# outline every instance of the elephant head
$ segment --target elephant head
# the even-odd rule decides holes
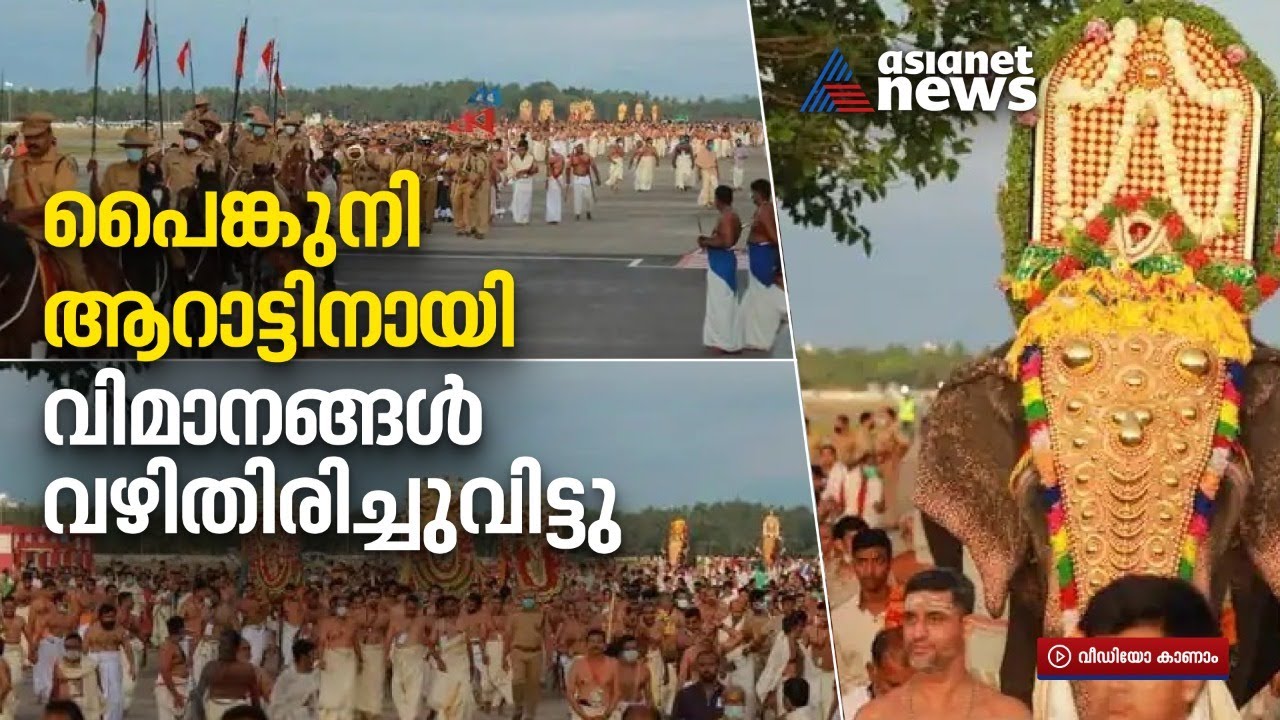
[[[1089,347],[1068,339],[1052,347],[1058,358],[1042,358],[1050,415],[1080,416],[1049,433],[1053,471],[1063,475],[1072,549],[1081,561],[1073,581],[1084,598],[1111,576],[1127,571],[1177,574],[1178,566],[1168,560],[1185,540],[1192,485],[1210,462],[1209,444],[1219,413],[1213,412],[1210,382],[1195,383],[1203,356],[1171,336],[1163,346],[1130,338],[1126,347]],[[923,424],[914,502],[922,512],[935,560],[958,567],[960,546],[968,547],[984,585],[987,610],[998,616],[1012,598],[1009,638],[1002,675],[1006,692],[1029,700],[1036,636],[1067,633],[1057,601],[1061,568],[1055,565],[1040,467],[1023,451],[1031,441],[1024,382],[1011,377],[1005,357],[1010,345],[960,368],[940,390]],[[1238,452],[1228,458],[1192,579],[1219,605],[1230,587],[1238,624],[1238,663],[1230,686],[1239,701],[1252,696],[1280,667],[1280,632],[1274,595],[1280,595],[1280,393],[1280,352],[1255,343],[1251,362],[1241,368]],[[1109,376],[1093,385],[1071,375],[1092,368]],[[1069,378],[1077,380],[1075,390],[1055,388]]]

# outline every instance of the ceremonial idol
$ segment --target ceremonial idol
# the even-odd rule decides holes
[[[1095,592],[1125,574],[1151,574],[1184,578],[1205,593],[1214,607],[1233,606],[1238,642],[1229,684],[1208,682],[1203,697],[1243,704],[1280,669],[1280,632],[1275,628],[1280,572],[1280,353],[1250,337],[1248,315],[1280,286],[1275,246],[1280,182],[1275,78],[1218,13],[1183,0],[1102,1],[1062,28],[1035,54],[1039,109],[1016,119],[998,208],[1006,242],[1004,288],[1019,325],[1012,342],[958,370],[942,388],[923,426],[916,496],[936,563],[961,568],[962,543],[970,552],[983,582],[986,607],[995,617],[1010,601],[1009,634],[1001,675],[1003,691],[1033,702],[1038,718],[1074,716],[1072,689],[1063,681],[1034,682],[1035,638],[1075,635],[1080,614]]]
[[[669,567],[679,567],[685,563],[688,549],[689,533],[686,520],[680,516],[670,522],[667,541],[667,559]]]

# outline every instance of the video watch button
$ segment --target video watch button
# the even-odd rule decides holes
[[[1037,678],[1044,680],[1162,679],[1225,680],[1230,672],[1229,644],[1225,638],[1111,638],[1040,638],[1037,642]]]

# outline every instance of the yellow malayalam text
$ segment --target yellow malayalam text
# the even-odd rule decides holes
[[[236,289],[216,298],[203,291],[187,291],[178,297],[169,316],[157,309],[147,294],[134,291],[119,293],[62,291],[53,295],[45,307],[45,339],[52,348],[131,348],[139,361],[150,362],[162,358],[173,346],[198,350],[218,344],[229,348],[254,347],[260,359],[278,364],[293,359],[301,348],[371,348],[381,344],[402,350],[423,342],[437,348],[479,348],[497,340],[506,348],[515,347],[515,280],[509,271],[497,268],[485,274],[483,289],[477,292],[434,290],[420,297],[409,291],[393,291],[381,297],[370,291],[330,291],[317,296],[315,274],[309,270],[293,270],[284,277],[283,289],[267,291],[256,297]]]
[[[52,247],[86,247],[95,242],[114,248],[152,244],[168,248],[213,248],[220,244],[233,248],[293,248],[301,243],[304,260],[313,267],[323,268],[335,260],[339,238],[346,248],[394,248],[404,239],[408,248],[419,248],[420,186],[417,173],[400,169],[391,175],[388,189],[375,192],[351,191],[344,193],[339,205],[338,239],[328,233],[333,207],[325,193],[309,191],[305,200],[316,207],[316,230],[303,237],[303,228],[295,213],[281,207],[277,195],[268,191],[206,193],[206,213],[201,227],[190,227],[186,215],[175,209],[163,209],[154,213],[146,198],[134,191],[112,192],[97,205],[82,191],[60,191],[50,199],[45,216],[45,238]],[[382,206],[389,224],[387,234],[379,236],[376,219]],[[364,235],[356,235],[353,219],[360,216]]]

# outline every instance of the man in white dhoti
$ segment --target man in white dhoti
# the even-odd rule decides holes
[[[23,647],[27,628],[26,620],[18,615],[16,599],[11,595],[4,598],[0,606],[0,638],[3,642],[3,661],[8,668],[10,681],[15,687],[21,684],[23,679],[23,670],[26,658]]]
[[[94,659],[84,656],[81,637],[72,633],[65,640],[65,654],[55,663],[53,671],[53,686],[51,701],[69,701],[77,706],[86,720],[102,720],[104,707],[104,699],[100,684],[100,669]]]
[[[570,183],[572,188],[575,220],[580,220],[583,214],[591,221],[596,198],[594,188],[600,185],[599,173],[594,159],[586,153],[583,144],[579,143],[575,148],[575,152],[569,159],[569,171]]]
[[[742,189],[745,176],[745,164],[749,154],[748,150],[741,139],[737,139],[733,154],[733,187],[736,191]]]
[[[159,648],[159,670],[156,678],[154,691],[156,707],[157,720],[176,720],[183,717],[189,692],[190,674],[187,652],[183,646],[184,622],[182,616],[169,617],[166,628],[168,635]]]
[[[674,148],[673,163],[676,190],[687,191],[692,184],[694,175],[693,150],[688,138],[684,137]]]
[[[658,159],[658,152],[653,146],[652,139],[646,138],[641,146],[636,150],[632,161],[634,168],[634,187],[637,192],[648,192],[652,190],[654,175]]]
[[[284,669],[276,680],[268,706],[269,716],[272,720],[318,720],[318,698],[320,687],[320,675],[315,669],[315,646],[310,641],[301,640],[296,642],[291,651],[292,664]]]
[[[749,264],[748,283],[740,305],[743,344],[746,349],[767,351],[772,348],[786,315],[786,298],[781,286],[782,271],[777,229],[770,182],[760,179],[752,182],[751,191],[755,209],[748,235],[748,260]]]
[[[429,619],[421,615],[419,599],[410,595],[405,601],[401,615],[393,615],[388,626],[384,646],[384,651],[392,670],[390,689],[391,700],[399,720],[417,720],[422,700],[425,677]]]
[[[896,690],[865,705],[858,716],[859,720],[894,720],[912,716],[923,719],[994,718],[1025,720],[1032,716],[1022,703],[975,679],[967,668],[965,620],[972,615],[977,594],[972,582],[960,572],[950,568],[931,568],[914,574],[904,588],[903,631],[908,650],[908,660],[915,673],[908,681]]]
[[[85,648],[98,665],[102,692],[105,704],[103,720],[123,720],[125,708],[124,688],[125,672],[131,677],[137,677],[128,636],[123,628],[118,626],[116,607],[105,603],[98,609],[98,620],[88,628],[84,638]]]
[[[512,205],[512,221],[518,225],[527,225],[530,221],[532,209],[534,176],[540,171],[529,151],[528,142],[522,139],[517,146],[516,152],[511,158],[508,164],[508,172],[511,178],[513,190]]]
[[[1236,720],[1240,715],[1225,682],[1218,680],[1117,680],[1079,681],[1083,691],[1079,705],[1069,681],[1037,679],[1033,696],[1034,717],[1038,720],[1090,720],[1122,717],[1128,720]],[[1141,575],[1131,575],[1119,578],[1093,596],[1081,616],[1078,628],[1085,637],[1116,638],[1200,638],[1221,636],[1221,630],[1206,599],[1196,587],[1180,579]]]
[[[587,654],[574,659],[566,675],[565,686],[565,695],[570,707],[569,720],[606,720],[612,717],[618,703],[618,669],[616,660],[605,655],[605,632],[597,628],[588,631],[586,636]]]
[[[436,620],[430,631],[433,641],[429,649],[431,660],[435,667],[436,672],[432,680],[428,704],[437,714],[438,720],[469,720],[475,705],[471,681],[469,650],[466,632],[460,627],[458,618],[460,605],[456,597],[441,597]]]
[[[556,146],[551,146],[547,164],[547,175],[544,185],[546,194],[545,207],[545,219],[548,224],[558,224],[561,220],[564,201],[566,166],[566,159]]]
[[[0,720],[14,720],[17,704],[17,685],[14,681],[12,672],[8,663],[0,663]],[[5,643],[0,639],[0,652],[4,651]]]
[[[726,659],[733,667],[727,678],[727,684],[738,687],[747,718],[755,718],[757,714],[758,699],[755,693],[756,661],[755,655],[751,654],[751,640],[747,622],[747,596],[739,595],[730,602],[728,616],[725,617],[717,631],[717,642]]]
[[[715,190],[715,202],[720,214],[711,235],[698,237],[698,244],[708,255],[707,288],[703,338],[704,345],[718,353],[735,353],[741,350],[737,289],[737,262],[734,248],[741,233],[742,225],[733,207],[733,191],[725,185]]]
[[[621,185],[624,179],[624,165],[626,152],[623,141],[620,137],[609,150],[609,159],[610,161],[609,172],[605,185],[615,192],[620,191]]]
[[[350,720],[354,717],[358,672],[361,649],[356,639],[358,629],[348,617],[348,610],[345,599],[340,599],[333,616],[324,618],[319,626],[320,688],[318,707],[321,720]]]

